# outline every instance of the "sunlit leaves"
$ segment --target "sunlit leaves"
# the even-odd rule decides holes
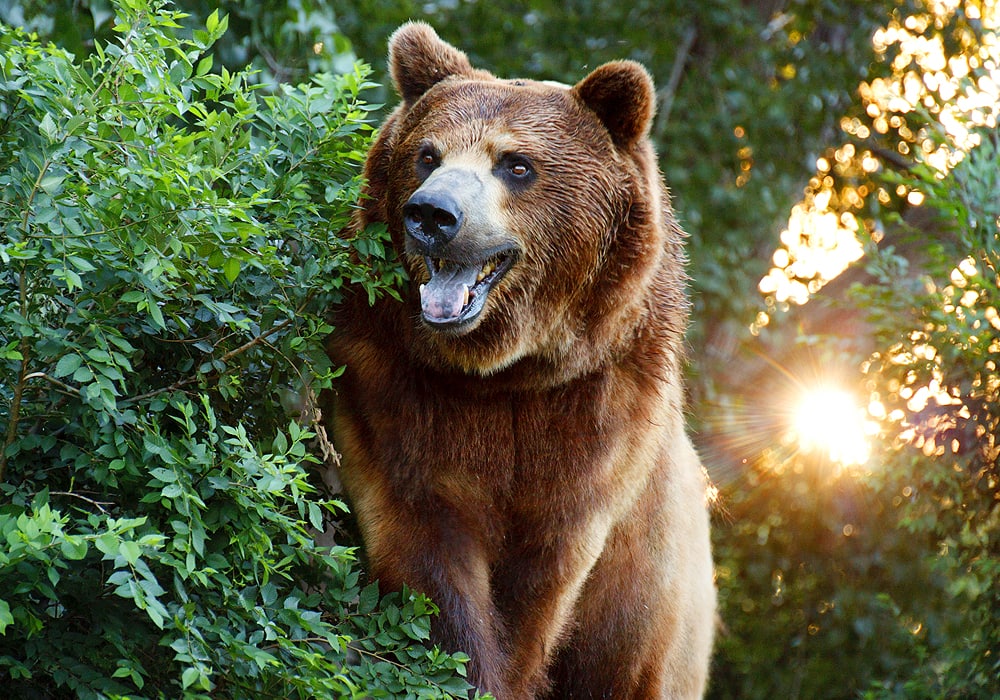
[[[769,313],[790,303],[803,304],[826,283],[861,257],[860,240],[882,241],[885,223],[876,224],[873,217],[888,208],[922,204],[923,195],[905,173],[919,176],[923,167],[940,176],[952,168],[981,143],[982,129],[995,129],[1000,108],[1000,40],[997,36],[998,17],[996,3],[931,3],[922,10],[893,17],[873,37],[873,50],[890,68],[889,75],[868,78],[858,86],[865,114],[841,119],[842,129],[852,140],[820,157],[804,201],[793,209],[789,230],[795,229],[796,212],[803,207],[833,221],[850,216],[849,224],[839,228],[839,243],[832,247],[822,240],[782,240],[782,246],[775,254],[775,264],[758,285],[767,300]],[[872,177],[882,169],[902,173],[901,179]],[[812,263],[818,256],[832,260],[825,268]],[[767,314],[755,324],[756,329],[766,324]],[[810,206],[821,198],[823,206]]]
[[[913,168],[899,179],[924,194],[923,209],[936,214],[922,225],[927,229],[902,232],[922,242],[919,278],[902,265],[900,253],[890,247],[870,251],[870,268],[876,275],[876,284],[855,287],[852,297],[868,315],[880,347],[863,365],[871,392],[871,412],[881,420],[885,438],[879,458],[884,464],[873,476],[885,490],[895,488],[909,497],[898,502],[900,525],[917,534],[934,538],[937,548],[930,560],[935,571],[944,576],[953,602],[948,616],[929,626],[936,635],[928,637],[924,652],[930,660],[910,684],[931,696],[993,697],[997,670],[994,654],[1000,643],[995,623],[1000,577],[995,555],[1000,542],[1000,420],[1000,373],[996,364],[1000,345],[1000,260],[997,243],[1000,232],[1000,157],[995,130],[976,131],[978,145],[945,172],[929,167]]]

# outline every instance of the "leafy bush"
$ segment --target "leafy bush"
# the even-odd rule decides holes
[[[261,83],[298,82],[317,72],[348,72],[353,62],[350,44],[339,31],[330,0],[260,0],[250,3],[239,0],[174,0],[171,4],[179,10],[195,16],[204,16],[216,9],[226,16],[230,30],[211,46],[215,62],[234,72],[250,65],[253,70],[246,78]],[[96,44],[106,43],[113,38],[114,8],[107,0],[5,0],[0,5],[0,22],[23,27],[48,38],[73,53],[86,53]],[[174,28],[188,35],[189,27]]]
[[[904,531],[933,539],[935,551],[928,564],[948,582],[943,592],[949,603],[947,618],[914,621],[930,631],[920,636],[922,664],[895,682],[879,683],[871,697],[935,697],[994,698],[1000,689],[1000,628],[996,624],[1000,601],[1000,403],[1000,244],[1000,145],[995,129],[978,133],[978,144],[948,174],[920,162],[895,178],[925,196],[923,206],[933,214],[931,225],[909,230],[908,235],[924,242],[919,270],[901,275],[913,265],[892,246],[872,251],[869,266],[877,283],[855,287],[854,298],[869,314],[882,350],[873,354],[865,366],[873,390],[872,397],[886,415],[887,440],[881,456],[886,466],[877,482],[886,493],[903,494],[898,523]]]
[[[360,191],[359,171],[372,130],[359,94],[368,87],[365,67],[266,95],[243,72],[213,71],[210,47],[227,27],[217,13],[183,40],[179,13],[151,0],[122,0],[116,5],[115,38],[82,60],[14,29],[0,26],[0,426],[0,668],[6,697],[446,697],[467,692],[463,657],[426,649],[433,604],[408,590],[380,599],[375,585],[363,587],[353,548],[318,546],[315,535],[343,512],[343,503],[324,496],[314,473],[319,459],[334,460],[312,398],[337,374],[323,353],[324,313],[351,283],[373,295],[390,291],[398,274],[378,229],[348,242],[336,237]]]

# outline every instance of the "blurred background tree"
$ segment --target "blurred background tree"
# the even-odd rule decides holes
[[[710,695],[720,698],[993,697],[1000,692],[997,430],[997,171],[997,9],[995,0],[672,0],[648,1],[316,0],[209,3],[185,0],[177,5],[201,18],[217,5],[232,18],[218,54],[232,71],[252,64],[262,83],[302,81],[315,70],[339,70],[355,56],[371,63],[385,85],[385,39],[403,20],[424,18],[479,65],[497,73],[573,82],[606,59],[633,58],[648,66],[660,90],[654,134],[675,206],[688,233],[695,312],[690,334],[692,421],[703,457],[719,489],[715,530],[723,624]],[[0,3],[3,21],[28,25],[73,51],[87,52],[109,28],[109,6],[95,0],[7,0]],[[369,97],[391,103],[395,97],[384,87]]]

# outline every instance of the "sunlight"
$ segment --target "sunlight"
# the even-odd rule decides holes
[[[852,396],[846,391],[831,387],[819,387],[803,394],[794,414],[794,430],[802,450],[824,453],[831,461],[844,465],[860,465],[867,461],[870,453],[869,438],[872,431],[863,411]]]
[[[979,144],[983,129],[997,129],[1000,117],[1000,0],[964,3],[953,0],[930,0],[922,11],[892,18],[872,39],[874,52],[888,63],[889,73],[858,85],[868,120],[844,117],[840,126],[852,140],[819,156],[804,199],[793,207],[768,273],[759,281],[759,291],[767,298],[768,310],[758,314],[750,329],[756,336],[776,310],[806,303],[813,294],[863,256],[863,239],[879,244],[883,232],[862,216],[865,203],[873,195],[882,206],[892,203],[890,189],[869,177],[883,168],[882,160],[909,159],[934,169],[943,176]],[[981,29],[980,37],[966,29],[945,40],[940,29],[958,12]],[[894,194],[919,207],[924,195],[900,184]],[[875,139],[889,135],[890,150],[864,148]],[[929,115],[933,124],[922,125]]]

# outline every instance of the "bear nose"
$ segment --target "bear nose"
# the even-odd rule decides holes
[[[403,207],[404,224],[407,233],[430,252],[445,245],[455,238],[463,222],[463,213],[456,199],[447,192],[439,190],[430,192],[417,190]]]

